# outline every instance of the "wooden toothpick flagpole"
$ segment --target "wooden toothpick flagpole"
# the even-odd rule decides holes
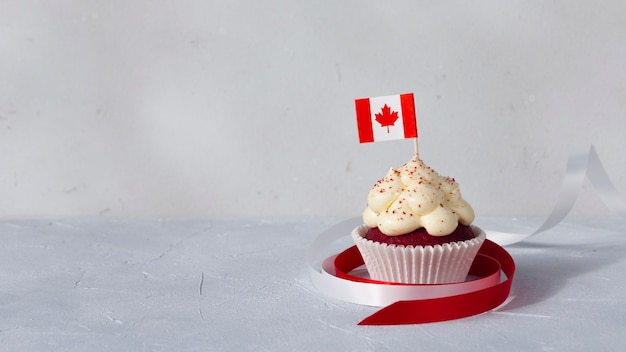
[[[419,153],[418,140],[416,136],[414,139],[414,150],[415,156],[419,157]]]

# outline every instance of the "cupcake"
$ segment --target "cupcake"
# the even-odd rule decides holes
[[[363,258],[371,279],[390,282],[416,284],[438,284],[460,282],[465,280],[474,259],[486,237],[484,232],[471,224],[475,216],[472,207],[462,198],[458,184],[454,179],[440,175],[416,156],[398,169],[391,168],[388,173],[372,187],[368,195],[366,208],[363,213],[363,225],[353,230],[352,236]]]

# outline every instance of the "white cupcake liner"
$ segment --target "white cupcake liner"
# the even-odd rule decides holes
[[[485,231],[473,225],[472,229],[477,236],[471,240],[461,241],[438,245],[416,246],[390,245],[369,240],[364,237],[369,228],[363,224],[352,231],[352,236],[363,258],[371,279],[382,281],[412,284],[439,284],[461,282],[465,281],[472,263],[486,237]]]

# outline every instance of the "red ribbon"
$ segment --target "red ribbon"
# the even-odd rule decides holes
[[[479,314],[496,308],[506,300],[509,294],[515,271],[515,263],[509,253],[499,245],[489,240],[485,240],[468,274],[484,278],[494,275],[500,275],[500,270],[506,275],[506,279],[498,283],[479,290],[449,296],[425,299],[398,301],[383,308],[360,322],[359,325],[383,325],[416,324],[451,320]],[[439,285],[421,285],[384,282],[362,278],[350,274],[350,272],[364,264],[362,257],[355,245],[337,255],[334,261],[335,275],[343,279],[359,282],[420,287],[429,286],[441,286]],[[464,283],[442,285],[463,285]]]

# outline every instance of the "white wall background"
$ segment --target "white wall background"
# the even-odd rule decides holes
[[[442,174],[454,176],[479,216],[540,216],[552,209],[571,148],[594,143],[616,187],[626,193],[626,1],[280,1],[119,1],[0,1],[0,218],[79,217],[235,218],[245,217],[292,218],[360,216],[369,187],[392,166],[399,166],[412,156],[411,140],[361,145],[357,142],[353,100],[362,97],[415,92],[422,158]],[[588,185],[575,207],[574,216],[605,216],[606,209]]]

